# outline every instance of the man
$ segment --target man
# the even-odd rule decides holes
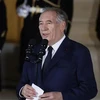
[[[89,100],[96,96],[97,92],[97,89],[95,80],[94,76],[92,63],[89,51],[86,47],[81,44],[69,39],[68,37],[63,34],[66,32],[67,27],[67,23],[68,19],[66,13],[59,9],[55,8],[48,8],[40,15],[39,22],[39,28],[42,39],[47,39],[48,41],[48,45],[45,51],[46,51],[46,52],[41,62],[39,62],[35,63],[35,59],[37,59],[38,58],[34,56],[30,56],[30,62],[26,62],[24,63],[22,76],[17,88],[17,94],[19,98],[24,98],[31,99],[37,96],[37,93],[35,89],[31,86],[33,83],[38,86],[44,90],[44,94],[40,96],[40,99],[38,100]],[[52,53],[52,59],[48,63],[46,67],[45,65],[46,61],[49,54],[49,52],[47,52],[48,47],[49,48],[50,45],[53,48]],[[39,46],[35,46],[37,47],[34,47],[34,52],[37,51],[37,53],[40,49]]]
[[[22,17],[24,18],[24,25],[21,32],[20,39],[20,72],[22,72],[22,68],[25,57],[26,51],[25,51],[29,42],[29,40],[33,38],[37,40],[37,44],[38,43],[41,41],[41,37],[39,33],[38,27],[38,23],[37,23],[41,12],[43,8],[44,9],[46,7],[55,7],[63,9],[67,14],[68,16],[69,21],[68,26],[68,28],[66,34],[67,32],[66,36],[69,32],[70,28],[73,14],[73,0],[17,0],[16,7],[17,5],[17,14]]]
[[[5,0],[0,0],[0,91],[2,87],[1,86],[1,55],[2,49],[4,45],[6,39],[7,29],[7,24],[6,11],[6,7],[4,1]]]

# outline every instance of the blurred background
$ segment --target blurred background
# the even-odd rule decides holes
[[[23,26],[23,22],[24,18],[18,16],[16,12],[16,1],[18,0],[4,0],[6,8],[7,16],[7,31],[6,40],[2,49],[2,51],[0,55],[1,63],[1,69],[0,67],[1,73],[1,88],[2,88],[0,92],[0,100],[17,100],[16,93],[15,94],[16,88],[16,86],[18,82],[20,77],[19,66],[19,54],[20,48],[19,44],[20,38],[20,33]],[[96,80],[97,81],[98,93],[96,97],[92,100],[100,100],[100,57],[100,29],[97,28],[98,27],[100,28],[100,5],[100,1],[98,0],[74,0],[73,11],[73,17],[71,26],[72,26],[70,31],[69,34],[69,38],[70,38],[83,44],[88,47],[91,53],[93,64],[94,71]]]

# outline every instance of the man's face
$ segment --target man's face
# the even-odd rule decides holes
[[[39,22],[39,27],[40,33],[43,39],[47,39],[49,41],[49,45],[51,45],[55,43],[60,40],[63,36],[64,35],[65,23],[64,21],[60,22],[57,22],[57,16],[55,12],[53,11],[47,11],[49,12],[44,12],[44,13],[40,15]]]

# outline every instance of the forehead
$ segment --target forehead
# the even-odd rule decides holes
[[[48,11],[43,13],[40,15],[39,21],[45,20],[43,21],[47,20],[49,20],[52,19],[50,20],[56,19],[57,15],[56,12],[52,11]]]

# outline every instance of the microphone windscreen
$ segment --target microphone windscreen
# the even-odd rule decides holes
[[[42,42],[41,46],[42,45],[46,50],[46,48],[48,44],[48,40],[47,39],[43,39]]]
[[[31,39],[28,44],[29,45],[33,45],[33,47],[36,43],[36,40],[35,39]]]

